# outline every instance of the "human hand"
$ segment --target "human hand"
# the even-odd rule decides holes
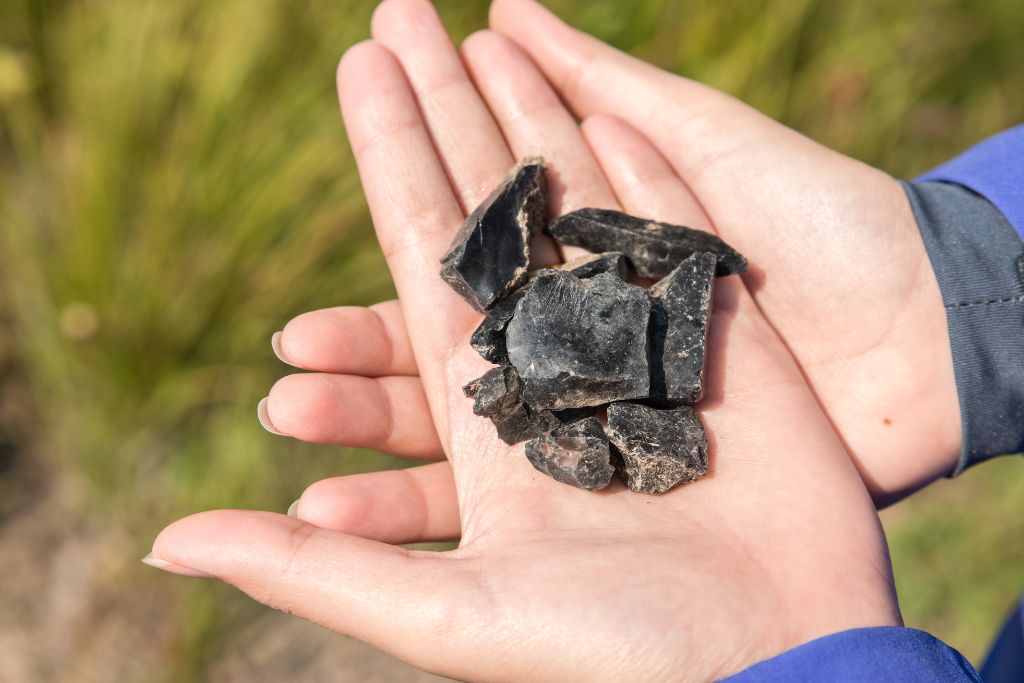
[[[621,182],[656,189],[663,181],[654,168],[617,169],[614,152],[623,136],[623,122],[636,128],[656,147],[706,212],[706,221],[752,262],[744,280],[763,314],[788,347],[878,503],[884,505],[952,471],[959,454],[962,436],[945,313],[938,286],[905,194],[896,181],[886,174],[821,146],[722,93],[641,62],[563,24],[533,0],[495,0],[491,10],[491,26],[530,55],[563,100],[581,118],[588,143],[607,174],[632,173]],[[513,87],[503,75],[506,49],[487,32],[468,39],[463,55],[497,121],[505,129],[524,113],[507,91]]]
[[[438,277],[438,260],[464,216],[501,178],[517,157],[541,153],[552,166],[562,210],[600,205],[688,224],[710,224],[697,201],[653,147],[624,125],[605,147],[603,175],[578,129],[530,61],[512,45],[489,33],[512,56],[503,79],[522,115],[500,130],[471,84],[429,4],[412,0],[387,0],[374,15],[374,41],[351,48],[338,70],[342,109],[379,238],[399,294],[400,317],[391,303],[373,312],[351,309],[316,314],[292,325],[280,342],[285,358],[327,372],[277,385],[268,412],[279,430],[299,436],[367,445],[421,458],[447,454],[447,461],[407,470],[332,480],[305,493],[295,519],[265,512],[219,511],[196,514],[166,528],[154,543],[154,561],[171,571],[219,578],[271,605],[377,645],[422,668],[470,680],[703,680],[723,676],[817,636],[856,626],[899,624],[884,539],[869,496],[794,361],[737,278],[718,281],[710,340],[708,388],[700,411],[709,433],[712,472],[706,478],[657,498],[627,492],[620,484],[598,494],[565,487],[535,472],[521,452],[498,441],[489,422],[473,415],[459,387],[488,367],[467,344],[479,317]],[[307,356],[301,325],[325,325],[341,316],[375,332]],[[460,536],[460,548],[444,553],[410,551],[387,543]],[[640,170],[660,178],[656,184],[630,183]],[[367,493],[360,508],[338,491]]]

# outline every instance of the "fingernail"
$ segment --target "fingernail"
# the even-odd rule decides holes
[[[282,332],[278,331],[273,334],[271,338],[271,347],[276,357],[282,362],[293,367],[298,367],[286,358],[283,353],[281,344]]]
[[[269,416],[268,407],[268,397],[264,397],[259,403],[257,409],[257,416],[262,427],[267,431],[275,435],[288,436],[275,428]]]
[[[300,500],[295,500],[288,508],[286,514],[290,517],[297,518],[297,508]]]
[[[154,556],[152,552],[140,560],[142,563],[169,573],[185,576],[199,578],[215,578],[212,575],[179,565],[170,562]]]

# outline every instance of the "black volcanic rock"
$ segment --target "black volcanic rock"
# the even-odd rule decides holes
[[[515,369],[509,366],[503,366],[490,369],[485,374],[463,387],[463,394],[474,399],[473,413],[477,415],[490,417],[495,416],[501,417],[515,412],[522,403],[523,383]]]
[[[514,314],[517,305],[528,289],[529,283],[514,291],[495,305],[488,313],[472,335],[470,342],[472,347],[484,358],[492,363],[501,364],[508,362],[505,337],[506,329]]]
[[[663,493],[681,484],[698,479],[708,472],[707,439],[703,425],[695,411],[686,405],[664,411],[634,403],[613,403],[608,408],[608,438],[615,448],[613,459],[623,481],[632,491],[656,494]]]
[[[620,252],[605,252],[596,254],[585,254],[569,261],[559,267],[559,269],[569,272],[581,279],[586,279],[605,272],[612,273],[624,280],[629,276],[630,266],[625,256]]]
[[[604,489],[610,482],[614,469],[610,462],[610,452],[609,443],[599,419],[590,417],[563,426],[528,442],[525,448],[526,456],[536,469],[560,482],[588,490]]]
[[[489,417],[496,428],[499,438],[511,445],[533,438],[594,414],[593,408],[561,410],[535,410],[523,402],[523,383],[514,367],[507,365],[490,369],[482,376],[466,384],[463,388],[463,393],[474,400],[473,410],[476,415]]]
[[[529,258],[529,240],[543,225],[546,208],[546,187],[543,161],[531,159],[517,166],[506,180],[468,217],[441,261],[441,276],[457,292],[478,310],[485,311],[526,281]]]
[[[699,402],[703,394],[706,338],[710,319],[716,258],[711,254],[703,252],[691,256],[649,290],[652,300],[651,331],[651,400],[662,405],[676,405]]]
[[[503,364],[508,362],[505,340],[506,329],[514,314],[516,306],[532,284],[531,279],[496,303],[473,333],[470,344],[485,359],[496,364]],[[608,252],[599,254],[586,254],[561,265],[557,269],[569,272],[581,279],[586,279],[605,272],[612,273],[625,280],[629,276],[630,267],[626,258],[619,252]]]
[[[615,275],[604,273],[583,281],[565,271],[545,270],[540,273],[518,305],[506,332],[508,358],[524,380],[524,400],[535,409],[558,409],[600,405],[613,401],[648,397],[650,383],[647,349],[647,330],[652,301],[643,289],[624,282]]]
[[[682,261],[697,252],[710,252],[718,258],[716,274],[721,276],[745,272],[747,260],[717,236],[704,231],[638,218],[613,210],[586,208],[559,217],[547,227],[547,232],[560,244],[578,246],[594,252],[617,251],[626,255],[640,276],[660,278],[667,275]]]

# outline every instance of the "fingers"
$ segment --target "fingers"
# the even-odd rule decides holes
[[[403,68],[420,108],[424,122],[464,213],[469,214],[502,179],[516,162],[491,114],[477,92],[433,6],[424,0],[401,0],[379,4],[372,19],[372,34],[377,41],[393,53]],[[548,238],[542,237],[532,244],[534,260],[547,265],[555,260],[555,247]]]
[[[581,118],[600,112],[615,114],[633,123],[659,147],[668,140],[689,143],[678,151],[697,168],[705,166],[711,154],[718,156],[725,144],[737,148],[747,137],[768,127],[786,129],[728,96],[698,83],[674,76],[619,51],[563,23],[552,13],[532,0],[495,0],[491,7],[490,22],[493,29],[508,36],[533,58],[559,93]]]
[[[264,405],[270,426],[274,431],[306,441],[368,448],[408,458],[441,459],[444,455],[420,379],[413,377],[388,377],[370,378],[347,375],[308,373],[286,376],[276,383]]]
[[[468,214],[502,178],[514,162],[497,125],[470,81],[456,51],[433,6],[424,0],[401,0],[381,3],[374,13],[371,26],[374,38],[394,54],[407,76],[438,154],[448,172],[464,212]]]
[[[491,31],[481,31],[469,37],[462,47],[463,59],[516,156],[543,156],[550,164],[549,191],[549,210],[553,216],[585,207],[618,208],[613,194],[585,142],[576,122],[527,55],[507,38]],[[572,256],[583,251],[568,249],[567,255]]]
[[[294,508],[294,517],[319,527],[393,544],[431,541],[456,540],[460,534],[460,521],[458,503],[451,467],[446,461],[423,466],[338,477],[318,481],[307,488]]]
[[[550,162],[555,172],[557,185],[550,200],[556,213],[564,213],[583,207],[616,208],[614,196],[587,147],[572,115],[567,111],[542,74],[524,52],[504,36],[491,31],[481,31],[469,37],[463,45],[462,52],[465,63],[514,152],[519,157],[535,155],[542,156]]]
[[[274,350],[281,360],[296,367],[323,372],[361,375],[371,377],[394,375],[416,376],[418,372],[399,303],[393,300],[366,307],[348,306],[317,310],[303,314],[289,321],[273,342]]]
[[[639,216],[710,231],[715,230],[700,204],[658,150],[641,134],[628,124],[614,116],[597,114],[583,121],[582,129],[587,142],[614,190],[619,202],[630,212]]]
[[[396,286],[413,351],[443,441],[447,441],[447,363],[454,349],[464,348],[467,335],[479,317],[439,276],[439,263],[464,217],[430,139],[413,94],[398,61],[384,48],[369,41],[349,49],[338,68],[339,100],[378,238]]]
[[[446,625],[457,597],[469,600],[473,589],[448,569],[449,562],[435,554],[415,553],[402,548],[315,527],[283,515],[257,511],[221,510],[199,513],[176,522],[163,530],[154,543],[151,564],[169,563],[168,571],[212,576],[233,585],[263,603],[365,641],[422,666],[437,665],[431,652]]]

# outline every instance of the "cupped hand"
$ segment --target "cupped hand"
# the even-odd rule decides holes
[[[490,422],[474,416],[459,387],[489,367],[467,344],[480,317],[438,277],[438,261],[467,212],[496,184],[519,156],[544,155],[551,167],[557,211],[599,205],[711,229],[718,228],[670,164],[637,131],[615,119],[601,117],[581,131],[525,53],[497,33],[478,34],[464,48],[482,100],[428,3],[415,0],[387,0],[374,15],[374,40],[351,48],[338,68],[341,106],[380,242],[399,293],[399,306],[322,311],[291,323],[279,343],[289,362],[323,372],[278,384],[266,408],[278,430],[304,438],[377,446],[400,454],[448,460],[409,470],[328,480],[304,493],[296,518],[266,512],[218,511],[195,514],[164,529],[153,546],[154,561],[170,571],[218,578],[269,604],[374,644],[420,667],[468,680],[704,680],[723,676],[815,637],[851,627],[899,624],[885,543],[870,496],[788,350],[737,277],[718,280],[709,346],[707,397],[699,409],[709,433],[712,472],[704,479],[659,497],[631,493],[618,484],[598,494],[565,487],[532,470],[521,449],[498,442]],[[460,536],[459,549],[442,553],[407,550],[389,543]],[[376,333],[345,343],[345,319]],[[329,339],[301,331],[338,321],[341,331]]]
[[[938,286],[904,191],[891,176],[819,145],[732,98],[703,85],[656,69],[569,27],[533,0],[494,0],[490,25],[527,52],[578,117],[585,119],[584,128],[605,171],[611,173],[605,114],[627,121],[652,142],[706,212],[706,218],[724,238],[748,257],[753,266],[744,279],[760,310],[791,351],[879,505],[890,502],[952,471],[959,454],[962,435],[945,314]],[[625,182],[655,187],[663,181],[655,170],[640,167]],[[480,70],[476,81],[486,92],[492,73]],[[500,121],[523,113],[503,110],[494,109]]]

